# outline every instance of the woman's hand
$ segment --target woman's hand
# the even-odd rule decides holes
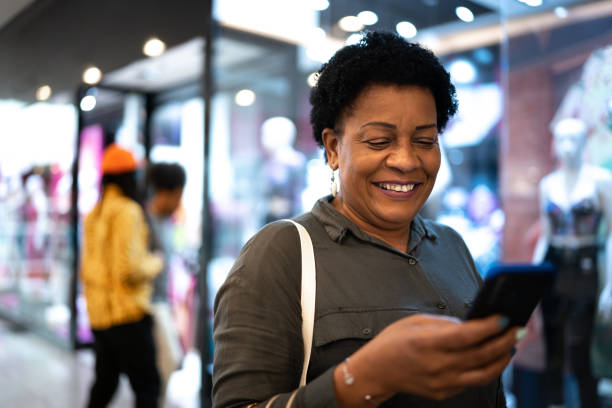
[[[352,356],[346,366],[340,364],[335,371],[336,395],[340,406],[366,406],[364,398],[368,393],[378,404],[397,393],[407,393],[431,399],[442,400],[457,394],[467,387],[487,385],[499,376],[511,358],[511,351],[516,342],[517,327],[504,332],[506,323],[500,316],[495,316],[463,322],[453,318],[420,314],[401,319],[389,326]],[[354,378],[354,383],[350,385],[345,384],[345,368]]]

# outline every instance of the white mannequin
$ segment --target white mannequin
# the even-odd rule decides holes
[[[558,164],[558,169],[544,177],[540,182],[541,234],[534,252],[534,262],[551,261],[557,268],[557,276],[554,285],[541,301],[546,347],[546,396],[550,407],[557,407],[563,400],[563,374],[568,363],[577,381],[581,406],[599,408],[600,402],[597,393],[597,379],[593,374],[590,359],[592,337],[596,308],[606,320],[612,316],[612,173],[605,169],[584,163],[583,156],[587,127],[583,120],[571,118],[566,118],[553,123],[553,145]],[[598,276],[598,231],[602,222],[606,223],[604,288],[597,304]]]
[[[605,246],[605,263],[604,286],[599,299],[598,308],[605,320],[612,318],[612,173],[603,168],[589,165],[583,162],[582,156],[587,130],[583,121],[572,118],[567,118],[557,122],[554,126],[553,133],[554,151],[559,163],[559,168],[542,179],[539,186],[540,198],[540,203],[546,202],[550,199],[559,204],[566,210],[572,205],[595,190],[599,206],[607,226]],[[553,238],[549,219],[543,211],[541,216],[542,232],[535,249],[533,260],[535,264],[543,261],[547,249]]]
[[[301,194],[303,187],[303,179],[305,160],[304,155],[293,147],[297,132],[296,126],[289,118],[278,116],[266,119],[261,126],[261,141],[266,158],[262,168],[263,172],[261,177],[263,213],[263,223],[267,223],[277,219],[287,218],[301,212]]]

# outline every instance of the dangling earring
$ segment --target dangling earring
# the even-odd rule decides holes
[[[338,188],[337,183],[335,179],[335,172],[332,168],[331,181],[331,186],[332,196],[335,197],[336,197]]]

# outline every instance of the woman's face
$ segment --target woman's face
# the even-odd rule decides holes
[[[440,164],[440,151],[438,143],[436,106],[433,96],[428,89],[416,86],[373,85],[363,90],[349,110],[339,122],[337,132],[331,129],[324,129],[323,138],[331,168],[338,168],[341,188],[340,199],[335,204],[341,212],[361,227],[368,226],[379,230],[406,228],[424,204],[432,190]]]

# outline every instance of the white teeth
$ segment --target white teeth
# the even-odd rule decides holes
[[[387,190],[390,190],[398,192],[405,192],[412,191],[414,187],[414,184],[402,184],[404,185],[394,184],[384,183],[380,185],[382,186],[381,187]]]

